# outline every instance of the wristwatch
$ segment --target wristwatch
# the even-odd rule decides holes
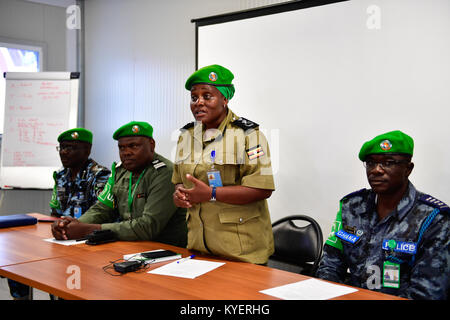
[[[215,200],[216,202],[216,188],[214,185],[212,188],[212,192],[210,201],[214,202]]]

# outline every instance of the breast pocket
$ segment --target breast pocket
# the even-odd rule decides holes
[[[239,173],[239,165],[237,161],[235,153],[227,152],[221,153],[221,159],[218,159],[217,164],[217,168],[221,173],[223,185],[233,185],[240,184]]]
[[[362,235],[357,241],[353,243],[350,239],[346,239],[340,238],[347,261],[348,265],[355,265],[361,263],[361,261],[365,259],[367,255],[368,250],[370,250],[369,245],[365,236],[366,235]]]

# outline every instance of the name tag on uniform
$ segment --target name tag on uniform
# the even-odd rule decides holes
[[[360,237],[349,233],[344,231],[345,230],[339,230],[339,231],[335,233],[335,236],[344,241],[354,244],[358,241],[359,241]]]
[[[382,249],[384,250],[397,252],[411,254],[416,254],[417,248],[417,247],[416,243],[412,242],[406,242],[391,240],[383,240]]]
[[[209,185],[209,186],[214,187],[223,187],[220,174],[220,171],[215,170],[213,171],[208,171],[207,174]]]

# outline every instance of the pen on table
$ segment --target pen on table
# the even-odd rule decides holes
[[[189,256],[178,260],[177,263],[180,263],[190,259],[192,259],[196,256],[195,255],[191,255]]]

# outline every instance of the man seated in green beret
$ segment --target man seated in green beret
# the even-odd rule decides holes
[[[55,182],[51,200],[49,204],[52,216],[60,217],[65,216],[78,218],[90,208],[93,204],[97,202],[97,197],[103,189],[107,181],[110,174],[109,169],[99,164],[89,157],[91,150],[93,138],[92,132],[83,128],[74,128],[63,132],[58,136],[57,140],[59,144],[57,148],[63,168],[53,173],[53,177]],[[11,296],[16,300],[25,300],[30,298],[30,287],[8,279]]]
[[[324,246],[324,254],[316,275],[327,280],[346,283],[355,286],[412,299],[447,299],[449,284],[449,207],[444,203],[417,190],[408,179],[415,165],[411,162],[413,153],[414,143],[412,138],[400,131],[392,131],[378,136],[363,144],[358,157],[364,164],[368,181],[372,189],[361,189],[342,198],[333,229]]]
[[[111,171],[90,158],[89,159],[92,145],[93,135],[89,130],[82,128],[74,128],[61,133],[58,137],[59,146],[57,148],[63,167],[60,171],[55,171],[53,175],[55,182],[51,201],[49,203],[52,215],[57,217],[66,216],[70,216],[78,218],[97,202],[97,197],[103,189],[107,181]]]
[[[173,202],[172,197],[174,186],[171,182],[173,163],[155,152],[155,141],[153,137],[153,129],[149,123],[133,121],[121,127],[113,133],[113,138],[118,141],[119,152],[121,163],[117,165],[113,163],[110,177],[103,191],[98,198],[98,202],[94,205],[81,217],[77,219],[66,217],[52,225],[52,232],[56,239],[77,239],[82,238],[96,230],[112,230],[118,240],[148,240],[161,242],[185,248],[187,240],[186,209],[176,207]]]

